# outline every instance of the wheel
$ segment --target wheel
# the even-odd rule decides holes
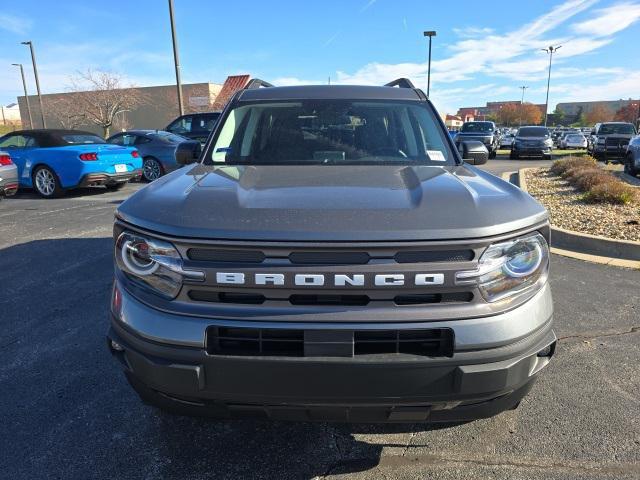
[[[517,160],[519,158],[518,154],[512,151],[511,152],[509,158],[512,160]]]
[[[624,163],[624,172],[629,175],[630,175],[634,177],[638,176],[639,170],[634,167],[633,164],[633,157],[629,155]]]
[[[45,198],[55,198],[63,195],[64,191],[56,174],[48,166],[39,166],[34,171],[32,175],[33,187],[39,195]]]
[[[106,185],[107,190],[113,191],[117,191],[122,189],[126,184],[128,182],[119,182],[121,183],[116,183],[108,185]]]
[[[142,175],[145,180],[149,182],[156,180],[162,176],[164,172],[162,166],[158,160],[152,157],[146,157],[143,162],[143,168]]]
[[[498,151],[494,150],[489,153],[489,157],[487,158],[492,159],[496,158],[497,154],[497,152]]]

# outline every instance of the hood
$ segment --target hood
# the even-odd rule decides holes
[[[419,166],[226,166],[218,167],[199,165],[184,167],[146,186],[119,206],[116,215],[124,221],[152,231],[180,237],[245,240],[312,241],[380,241],[478,238],[517,230],[545,220],[548,214],[533,198],[516,187],[474,167],[466,165],[447,167]]]

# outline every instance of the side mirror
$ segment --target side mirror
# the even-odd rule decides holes
[[[177,164],[182,165],[186,165],[196,163],[199,159],[201,147],[199,142],[195,142],[187,141],[179,144],[176,149],[175,156]]]
[[[482,142],[478,141],[467,140],[460,143],[458,148],[461,155],[465,162],[475,165],[481,165],[487,163],[489,156],[488,150]]]

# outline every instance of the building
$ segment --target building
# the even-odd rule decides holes
[[[585,114],[589,112],[597,106],[602,106],[614,113],[630,104],[639,105],[640,100],[635,100],[629,99],[625,100],[619,99],[621,100],[605,101],[571,102],[566,102],[558,103],[556,107],[557,110],[562,112],[565,116],[578,117],[582,114]]]
[[[487,102],[485,106],[475,107],[460,107],[456,115],[461,117],[465,122],[470,121],[482,121],[496,118],[501,108],[508,105],[520,106],[521,101],[517,100],[514,101]],[[544,116],[545,104],[535,104],[541,111]]]
[[[117,116],[112,127],[111,132],[128,129],[163,129],[174,119],[179,115],[177,103],[177,92],[175,84],[166,86],[138,87],[132,89],[139,99],[139,104],[129,111]],[[48,128],[76,128],[91,131],[99,134],[103,133],[102,127],[90,123],[80,115],[70,113],[77,108],[69,108],[78,104],[80,99],[85,92],[67,92],[42,95],[45,117]],[[213,83],[182,84],[184,108],[186,113],[209,111],[220,108],[216,101],[224,85]],[[38,97],[34,95],[29,95],[29,103],[34,126],[29,125],[25,96],[18,97],[20,117],[25,128],[42,128]],[[233,80],[238,77],[228,77]]]
[[[450,130],[456,130],[462,127],[462,126],[464,122],[462,118],[462,117],[455,115],[451,115],[447,114],[445,118],[445,123],[446,127]]]

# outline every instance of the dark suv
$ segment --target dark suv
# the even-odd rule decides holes
[[[598,160],[602,160],[608,163],[609,160],[619,160],[622,162],[627,150],[628,143],[636,134],[636,130],[633,124],[624,122],[606,122],[598,125],[596,129],[592,132],[593,139],[591,154]]]
[[[405,78],[382,87],[356,86],[273,87],[256,79],[230,99],[198,162],[164,176],[133,195],[118,207],[114,228],[115,280],[111,299],[108,344],[131,384],[145,402],[173,412],[226,417],[248,415],[277,419],[370,422],[462,421],[486,417],[517,406],[554,353],[556,340],[552,327],[553,306],[548,278],[550,229],[546,210],[522,190],[471,165],[487,161],[486,148],[475,141],[461,142],[461,156],[431,102]],[[185,150],[179,161],[191,164],[193,152]]]
[[[475,140],[484,144],[489,153],[489,158],[495,158],[500,145],[501,135],[494,122],[488,121],[474,121],[472,122],[465,122],[456,136],[454,140],[457,144],[466,140]]]
[[[525,126],[519,128],[511,147],[510,159],[517,159],[521,157],[539,156],[545,158],[551,158],[553,143],[550,133],[547,127],[539,126]]]
[[[192,140],[196,140],[204,145],[222,112],[209,112],[207,113],[199,113],[182,115],[170,123],[165,130],[182,136]]]

